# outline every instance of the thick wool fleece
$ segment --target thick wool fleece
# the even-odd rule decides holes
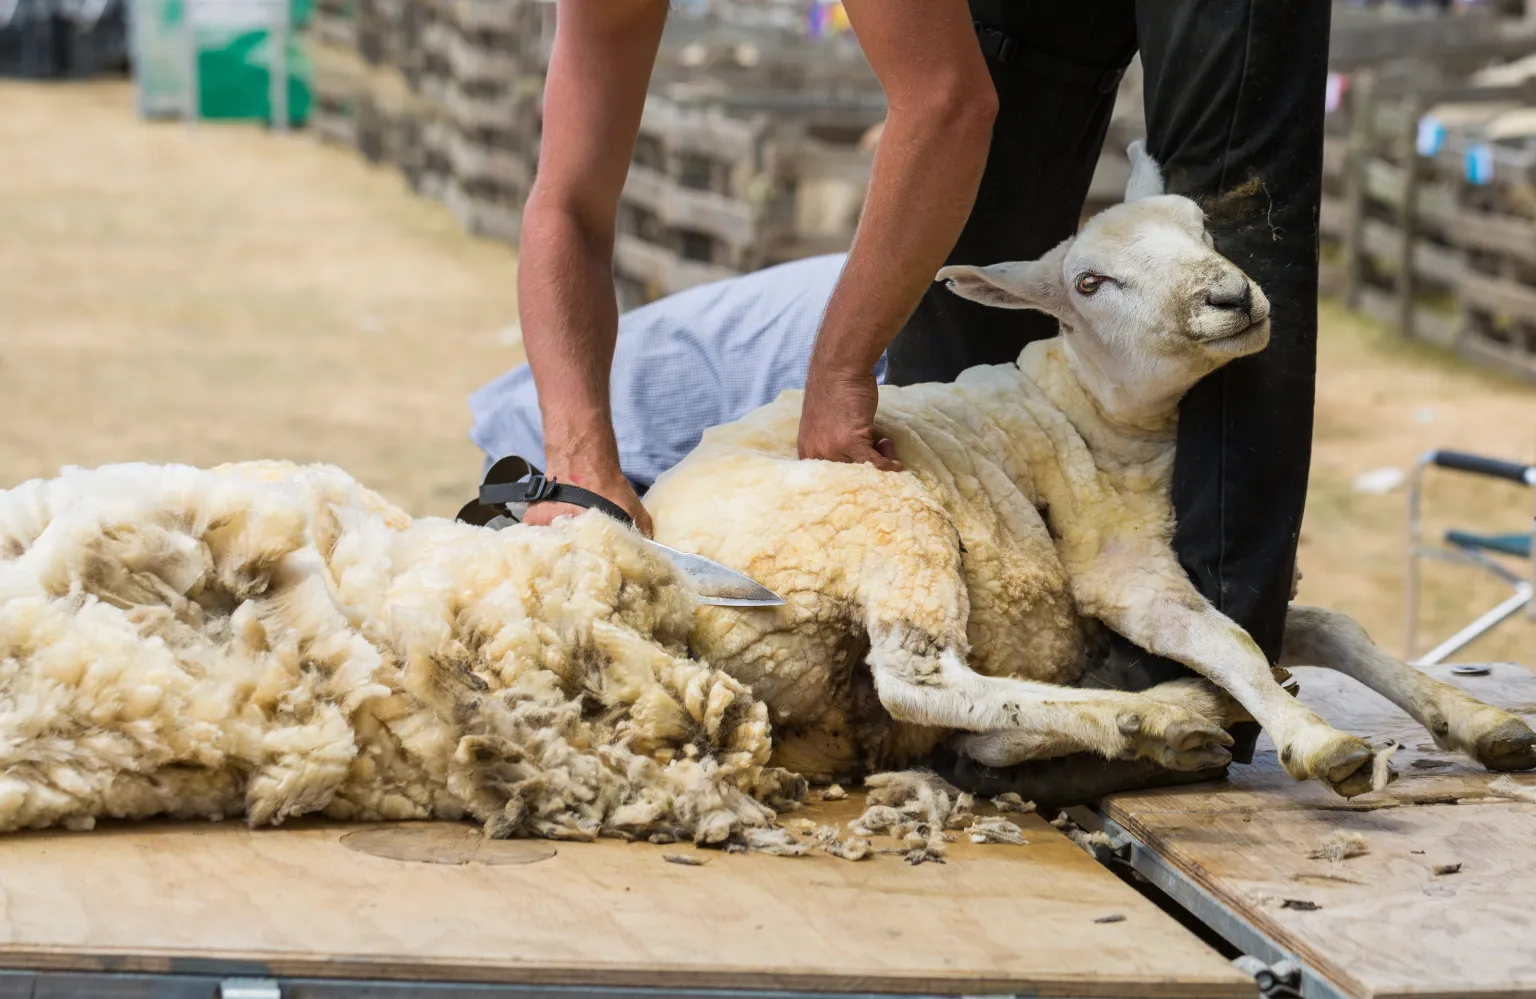
[[[722,842],[772,825],[772,805],[801,796],[802,782],[766,767],[770,750],[766,710],[740,683],[686,654],[693,604],[672,570],[611,521],[593,513],[546,529],[488,530],[431,518],[414,521],[334,468],[258,463],[205,471],[183,466],[118,465],[27,483],[0,495],[0,831],[57,825],[89,829],[98,818],[245,816],[252,824],[273,824],[306,812],[355,821],[475,817],[491,835],[590,838],[599,834]]]

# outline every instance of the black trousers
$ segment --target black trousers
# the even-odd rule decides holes
[[[1218,249],[1262,286],[1272,305],[1272,343],[1258,355],[1236,361],[1201,382],[1182,402],[1172,498],[1178,518],[1174,546],[1190,578],[1214,605],[1247,629],[1272,661],[1278,657],[1307,486],[1314,399],[1318,241],[1330,0],[971,0],[1001,106],[975,208],[948,262],[978,264],[1034,259],[1075,232],[1110,118],[1119,74],[1139,48],[1143,64],[1149,151],[1164,167],[1166,190],[1201,202]],[[949,380],[974,364],[1013,362],[1027,342],[1056,335],[1055,321],[1044,315],[986,308],[934,284],[890,348],[887,379],[896,384]],[[1122,689],[1140,689],[1189,672],[1185,667],[1135,651],[1113,656],[1109,674],[1092,679]],[[1247,759],[1257,732],[1238,733],[1237,759]]]

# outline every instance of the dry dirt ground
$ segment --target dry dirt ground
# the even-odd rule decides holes
[[[522,359],[520,351],[497,340],[515,316],[515,258],[507,246],[467,238],[441,207],[410,195],[397,175],[302,135],[276,136],[255,127],[142,122],[125,84],[39,85],[0,83],[0,476],[0,485],[54,472],[60,466],[136,459],[206,464],[258,456],[335,462],[418,513],[454,514],[477,480],[480,453],[468,440],[467,392]]]
[[[205,464],[263,456],[336,463],[417,513],[451,514],[474,487],[479,455],[468,440],[467,392],[521,357],[503,333],[515,316],[513,254],[504,246],[465,237],[441,207],[410,195],[397,176],[300,136],[278,137],[244,126],[149,124],[136,119],[128,86],[115,84],[0,87],[0,488],[69,465],[140,459]],[[1462,446],[1521,460],[1536,460],[1536,391],[1410,344],[1324,303],[1313,487],[1302,541],[1303,599],[1352,612],[1391,649],[1401,647],[1404,494],[1366,495],[1351,487],[1359,472],[1408,464],[1427,447]],[[1441,475],[1428,495],[1432,523],[1518,530],[1530,523],[1531,495],[1517,487]],[[1440,637],[1503,595],[1499,587],[1462,568],[1431,566],[1425,593],[1426,637]],[[1520,620],[1469,650],[1465,657],[1536,661],[1536,626]]]

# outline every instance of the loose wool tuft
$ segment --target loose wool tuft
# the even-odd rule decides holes
[[[490,835],[588,839],[603,835],[721,843],[773,825],[775,809],[804,796],[803,781],[767,767],[771,747],[766,709],[741,683],[687,654],[693,601],[672,569],[612,521],[593,513],[541,529],[489,530],[432,518],[413,520],[335,468],[273,462],[202,469],[129,463],[33,481],[0,494],[0,831],[59,826],[85,830],[102,818],[243,816],[255,826],[312,813],[343,820],[477,819]]]

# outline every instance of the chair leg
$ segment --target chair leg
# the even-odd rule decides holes
[[[1530,574],[1530,581],[1534,592],[1536,592],[1536,515],[1533,515],[1532,526],[1532,538]],[[1536,623],[1536,600],[1527,605],[1527,618]]]
[[[1514,594],[1484,614],[1411,664],[1417,666],[1428,666],[1438,664],[1531,603],[1536,590],[1530,583],[1521,582]]]
[[[1405,618],[1404,659],[1412,662],[1416,649],[1419,623],[1418,618],[1420,581],[1419,576],[1421,552],[1421,494],[1424,471],[1433,459],[1427,453],[1416,461],[1410,473],[1408,482],[1407,561],[1405,576]]]

